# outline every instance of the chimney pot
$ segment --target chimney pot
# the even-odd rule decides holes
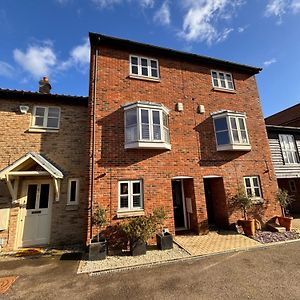
[[[51,86],[49,82],[49,80],[47,76],[44,76],[39,82],[39,92],[45,94],[50,94]]]

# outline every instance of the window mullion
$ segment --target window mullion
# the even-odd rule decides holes
[[[153,137],[153,121],[152,117],[153,118],[152,114],[152,110],[150,109],[148,110],[149,122],[149,131],[150,141],[152,142],[154,140]]]
[[[48,114],[49,108],[47,107],[45,107],[45,113],[43,123],[43,127],[47,127],[48,118]]]
[[[130,210],[134,209],[133,208],[133,204],[132,189],[132,185],[133,185],[132,181],[128,181],[128,205]]]
[[[234,141],[232,133],[231,121],[230,118],[232,117],[228,116],[230,117],[226,117],[227,127],[228,127],[228,131],[230,142],[230,144],[234,144]]]
[[[242,138],[240,125],[239,118],[235,118],[236,125],[237,127],[237,131],[238,135],[239,143],[243,143]]]

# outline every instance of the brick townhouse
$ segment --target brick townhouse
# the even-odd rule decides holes
[[[206,233],[210,223],[225,229],[242,216],[240,212],[232,209],[231,200],[237,192],[238,187],[242,186],[257,204],[252,212],[262,223],[281,212],[274,199],[277,186],[256,84],[255,76],[261,69],[245,65],[106,36],[90,32],[91,51],[90,74],[90,92],[89,107],[91,139],[90,150],[90,173],[91,177],[89,200],[93,206],[98,203],[107,209],[110,223],[114,224],[124,218],[151,213],[155,207],[163,206],[167,212],[167,226],[173,234],[190,230],[199,233]]]
[[[300,103],[270,116],[265,119],[269,142],[271,151],[272,159],[279,187],[286,190],[294,197],[295,201],[290,206],[288,211],[292,214],[300,214],[300,161],[299,157],[300,143]]]
[[[0,248],[7,250],[36,245],[81,243],[86,240],[87,178],[88,158],[87,117],[88,101],[87,97],[79,97],[50,94],[50,85],[46,77],[41,83],[40,92],[29,92],[0,89],[0,118],[1,122],[0,137]]]

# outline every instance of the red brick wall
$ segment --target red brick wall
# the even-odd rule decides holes
[[[64,178],[61,183],[60,202],[53,202],[52,210],[51,239],[51,244],[63,244],[78,243],[86,240],[86,229],[83,224],[86,222],[87,202],[88,149],[87,142],[87,105],[75,103],[70,100],[56,100],[56,102],[46,102],[41,95],[41,99],[35,101],[28,99],[21,100],[13,99],[0,99],[1,106],[0,117],[1,122],[0,133],[0,171],[30,151],[40,153],[57,166],[64,173]],[[28,132],[31,122],[32,109],[34,105],[57,106],[61,107],[61,113],[60,128],[58,132],[52,133]],[[5,182],[0,182],[0,207],[12,207],[9,223],[9,230],[4,231],[0,231],[0,238],[4,238],[9,242],[5,249],[12,249],[15,241],[17,220],[19,209],[19,205],[12,205],[11,198],[7,189]],[[68,178],[80,178],[80,185],[79,206],[67,206],[67,186]],[[27,114],[19,114],[19,105],[29,105],[29,110]],[[19,192],[22,187],[22,179],[21,177]],[[78,102],[82,100],[73,99]]]
[[[143,55],[153,57],[150,53],[138,53],[102,47],[99,49],[100,54],[97,58],[96,111],[95,200],[108,208],[111,223],[117,221],[116,214],[118,202],[118,193],[117,188],[118,180],[125,179],[144,179],[144,206],[146,214],[151,212],[154,207],[162,205],[166,207],[170,216],[172,216],[172,203],[171,178],[177,176],[191,176],[194,180],[194,204],[196,208],[196,219],[199,227],[207,220],[203,180],[203,176],[216,175],[223,177],[227,201],[236,193],[237,184],[242,183],[243,176],[250,175],[256,175],[260,176],[265,203],[258,208],[262,211],[262,217],[264,221],[277,214],[278,208],[274,201],[274,195],[277,188],[276,180],[270,157],[270,152],[258,95],[255,78],[229,69],[224,71],[232,72],[237,93],[220,92],[212,89],[210,70],[220,68],[203,66],[170,58],[154,56],[159,60],[161,81],[154,82],[129,78],[129,54]],[[171,151],[155,150],[124,150],[124,114],[121,105],[137,101],[146,101],[162,103],[171,110],[169,117],[170,138],[172,147]],[[252,148],[251,152],[217,152],[211,113],[223,109],[245,112],[247,116],[247,124],[249,137]],[[229,217],[229,221],[233,222],[241,216],[241,212],[234,212]],[[175,104],[182,101],[185,109],[181,112],[175,111]],[[200,103],[205,106],[205,114],[197,114],[197,107]],[[94,75],[92,71],[90,92],[93,100],[94,95],[93,88]],[[168,227],[174,232],[173,218],[168,218]],[[91,67],[96,57],[92,56]]]

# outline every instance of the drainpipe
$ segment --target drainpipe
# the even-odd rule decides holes
[[[97,65],[98,49],[95,50],[94,72],[94,96],[92,100],[92,105],[93,113],[92,111],[93,116],[92,121],[92,158],[91,179],[91,200],[90,213],[91,211],[90,220],[90,237],[92,240],[92,228],[93,230],[92,222],[92,218],[94,202],[94,181],[95,177],[94,173],[95,167],[94,168],[95,160],[95,133],[96,127],[95,129],[96,117],[96,92],[97,72]]]

